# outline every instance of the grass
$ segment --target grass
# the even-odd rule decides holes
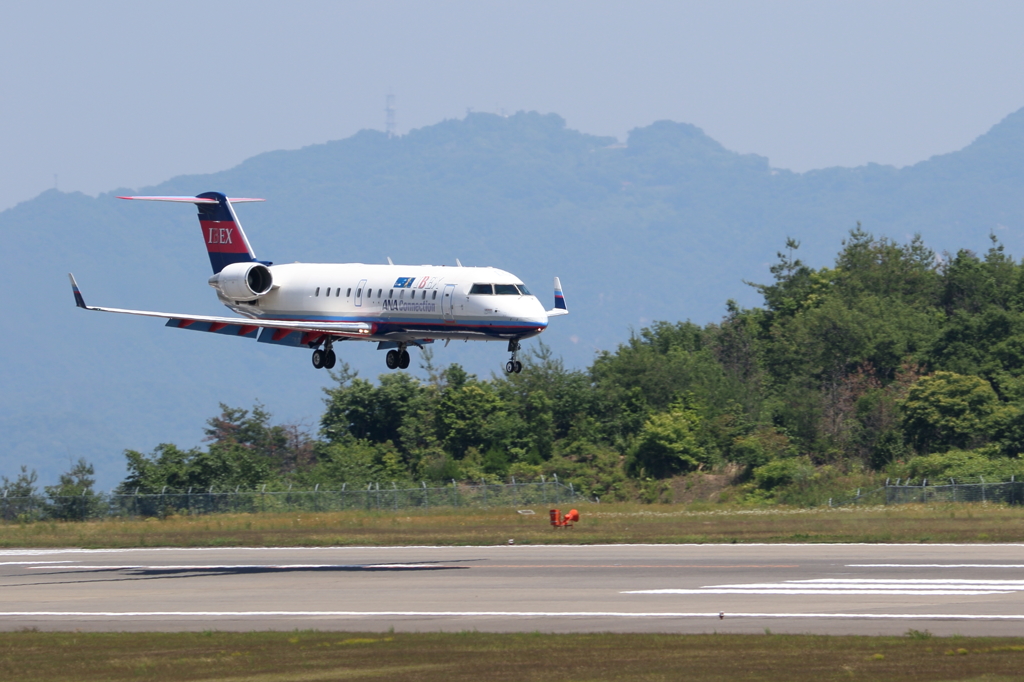
[[[421,545],[503,545],[513,538],[516,544],[819,542],[915,543],[926,542],[1024,542],[1024,507],[989,504],[941,504],[839,509],[732,508],[710,505],[673,506],[669,505],[603,504],[581,506],[581,520],[574,529],[553,529],[548,523],[547,509],[536,508],[533,515],[520,515],[513,509],[434,509],[428,511],[235,514],[73,522],[8,523],[0,525],[0,547],[76,547],[99,548],[146,547]]]
[[[200,632],[196,633],[54,633],[25,631],[0,633],[0,679],[27,682],[38,680],[114,680],[215,680],[271,682],[302,682],[322,680],[460,681],[545,680],[753,680],[776,679],[821,682],[827,680],[1018,680],[1024,663],[1024,638],[942,638],[927,636],[883,637],[786,635],[519,634],[455,633]]]

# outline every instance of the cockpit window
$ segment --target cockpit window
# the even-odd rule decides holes
[[[500,295],[519,295],[519,292],[514,284],[494,284],[495,294]]]
[[[493,293],[491,284],[473,284],[469,293],[471,294],[484,294],[489,295]]]
[[[531,295],[529,291],[524,284],[519,284],[517,285],[516,285],[520,293],[527,296]]]

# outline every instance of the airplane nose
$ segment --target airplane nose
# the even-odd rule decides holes
[[[544,308],[534,297],[533,300],[523,303],[527,303],[520,312],[518,319],[520,322],[528,324],[535,324],[541,327],[548,325],[548,317]]]

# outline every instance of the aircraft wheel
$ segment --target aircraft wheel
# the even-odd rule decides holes
[[[408,368],[411,360],[408,351],[404,350],[400,352],[399,364],[399,368],[404,370]]]
[[[515,372],[515,363],[511,361],[510,361],[505,365],[505,370],[507,374],[511,374]]]
[[[386,355],[386,364],[389,369],[394,369],[398,368],[399,364],[399,353],[395,350],[389,350]]]
[[[513,364],[515,364],[514,370],[517,374],[521,372],[523,367],[521,361],[517,361]]]
[[[329,370],[334,368],[336,361],[336,353],[332,350],[328,350],[325,355],[324,364],[323,363],[324,368]]]
[[[315,369],[322,369],[325,365],[325,353],[320,349],[318,349],[313,351],[312,358],[312,363]]]

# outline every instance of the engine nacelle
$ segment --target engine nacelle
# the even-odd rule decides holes
[[[254,300],[270,292],[273,286],[273,277],[269,268],[261,263],[241,262],[228,265],[209,279],[209,284],[216,289],[226,298],[237,301],[247,301]]]

